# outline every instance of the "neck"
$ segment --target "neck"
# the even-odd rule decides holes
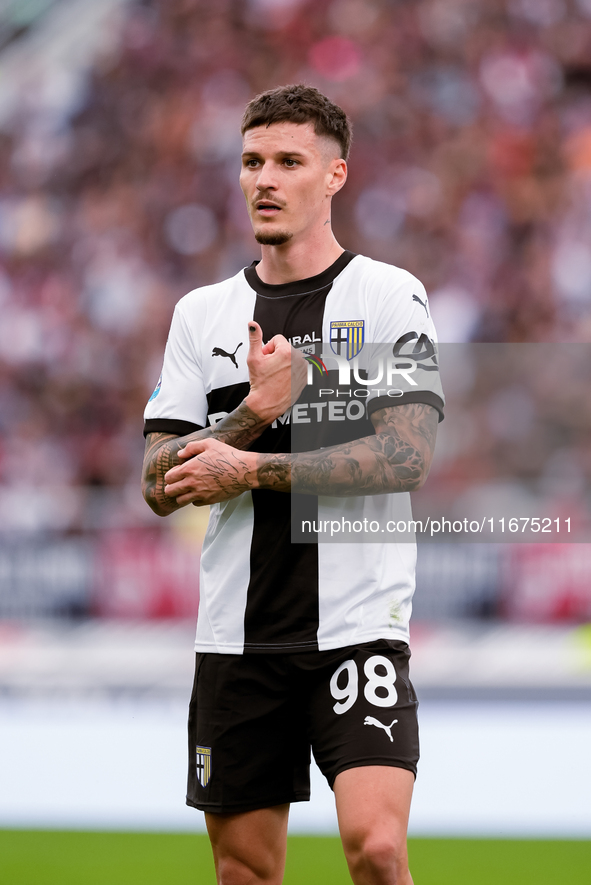
[[[256,269],[259,277],[265,283],[274,285],[286,283],[308,278],[317,275],[334,263],[344,250],[336,240],[329,225],[311,243],[310,239],[291,241],[281,246],[261,246],[262,258]]]

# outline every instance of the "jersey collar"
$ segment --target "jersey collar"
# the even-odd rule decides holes
[[[333,264],[319,274],[305,279],[282,284],[267,284],[260,279],[256,271],[256,267],[259,261],[255,261],[248,267],[244,269],[244,274],[249,285],[260,295],[267,297],[280,297],[309,294],[330,285],[357,254],[346,249]]]

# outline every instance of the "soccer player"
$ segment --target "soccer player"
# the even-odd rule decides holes
[[[331,231],[331,201],[345,183],[352,128],[344,112],[313,87],[300,85],[277,88],[252,99],[244,113],[241,185],[262,258],[229,280],[188,293],[176,306],[160,379],[145,412],[144,496],[154,511],[164,516],[187,504],[212,505],[202,552],[195,680],[189,715],[188,804],[204,810],[220,885],[279,885],[283,879],[289,802],[309,799],[310,748],[335,794],[340,832],[352,879],[358,885],[407,885],[411,883],[406,850],[406,831],[418,756],[417,700],[408,676],[408,630],[416,557],[416,545],[383,538],[384,526],[400,511],[410,516],[408,492],[420,487],[428,473],[443,403],[434,348],[434,331],[423,286],[410,273],[342,249]],[[390,348],[375,377],[362,374],[358,362],[374,343]],[[323,543],[322,531],[331,522],[349,532],[348,543]],[[305,517],[292,535],[295,512]]]

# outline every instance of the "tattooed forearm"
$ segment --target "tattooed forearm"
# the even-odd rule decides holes
[[[273,489],[279,491],[290,491],[291,487],[291,460],[293,456],[280,454],[278,455],[260,455],[257,461],[257,485],[262,488]]]
[[[366,437],[357,441],[312,452],[280,455],[258,455],[257,478],[259,487],[305,494],[337,496],[366,495],[416,490],[424,482],[431,463],[438,419],[436,409],[424,404],[411,404],[380,410],[371,417],[377,431],[376,436]]]
[[[209,428],[210,436],[235,448],[244,449],[260,436],[269,425],[243,402],[239,407],[216,424],[213,428]]]
[[[420,453],[403,441],[384,433],[377,436],[360,439],[354,445],[336,446],[315,452],[271,457],[273,462],[260,465],[258,473],[259,484],[265,487],[306,494],[341,496],[378,494],[413,490],[420,486],[424,463]],[[287,459],[287,463],[278,459]],[[261,459],[270,457],[262,455]]]
[[[145,499],[154,512],[162,516],[168,515],[180,507],[175,498],[168,497],[164,492],[165,484],[164,477],[168,470],[182,462],[177,455],[189,442],[209,438],[215,438],[237,449],[244,449],[262,433],[268,425],[243,402],[239,407],[212,427],[197,431],[182,437],[164,433],[151,433],[147,436],[143,467],[142,488]]]
[[[377,411],[372,417],[377,435],[320,450],[295,454],[250,454],[239,457],[237,452],[210,449],[207,453],[200,447],[204,481],[209,484],[210,500],[220,500],[240,494],[248,488],[260,488],[305,494],[334,496],[369,495],[416,490],[424,482],[430,466],[436,434],[437,414],[436,409],[424,404],[410,404]],[[266,425],[243,404],[237,410],[214,427],[199,431],[181,438],[161,433],[148,435],[143,477],[144,497],[158,515],[167,515],[188,502],[183,489],[175,498],[165,495],[165,473],[182,462],[177,453],[190,442],[214,437],[234,449],[245,446],[260,434]],[[218,498],[218,490],[225,494]]]

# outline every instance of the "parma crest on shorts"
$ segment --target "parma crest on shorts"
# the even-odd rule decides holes
[[[198,746],[196,748],[196,763],[197,777],[202,787],[206,787],[209,781],[211,774],[211,748]]]
[[[346,357],[347,360],[351,360],[361,351],[364,341],[364,320],[351,320],[347,321],[332,321],[330,324],[330,342],[332,350],[338,355]]]

